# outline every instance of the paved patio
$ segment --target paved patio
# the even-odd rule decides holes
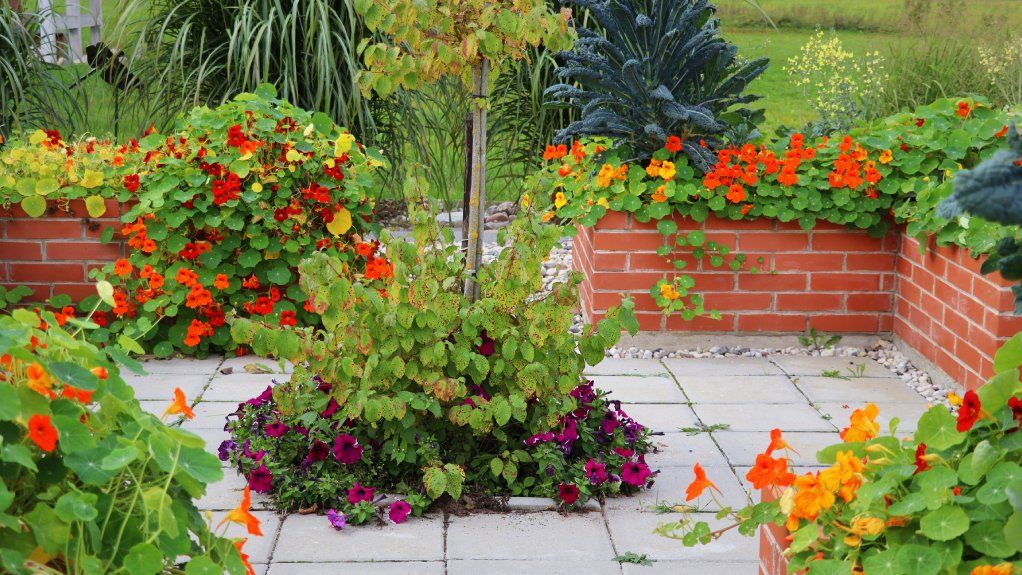
[[[398,526],[350,528],[336,533],[322,516],[280,515],[266,509],[265,500],[255,500],[265,537],[250,540],[247,549],[259,573],[273,575],[493,574],[592,575],[616,574],[753,575],[757,572],[758,542],[730,532],[710,546],[691,548],[651,533],[657,524],[673,519],[650,508],[658,502],[681,503],[695,463],[700,462],[724,493],[723,504],[739,506],[753,495],[743,475],[768,442],[768,430],[779,427],[801,455],[793,455],[795,466],[814,467],[816,449],[836,441],[852,410],[868,402],[879,404],[883,426],[890,416],[913,422],[928,408],[924,400],[886,369],[868,358],[773,356],[766,358],[634,360],[610,359],[586,370],[599,386],[630,406],[627,412],[662,435],[655,438],[662,450],[648,461],[660,474],[653,489],[636,497],[610,500],[588,512],[563,516],[551,511],[463,516],[433,513]],[[145,365],[151,375],[129,378],[146,410],[162,413],[175,386],[195,400],[196,418],[182,425],[205,438],[212,452],[227,435],[222,429],[225,414],[276,380],[286,379],[285,369],[267,359],[245,358],[151,361]],[[216,512],[236,506],[245,482],[229,470],[223,482],[213,485],[198,506]],[[647,555],[654,565],[619,564],[611,558],[630,552]],[[821,375],[826,369],[847,373],[849,367],[863,375],[845,380]],[[272,374],[248,374],[243,366],[257,362],[274,369]],[[716,505],[711,504],[701,510],[712,525]],[[911,426],[902,424],[901,431],[912,432]]]

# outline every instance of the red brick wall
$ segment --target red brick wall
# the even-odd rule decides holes
[[[789,545],[788,539],[789,533],[784,527],[773,525],[765,525],[760,527],[759,570],[759,575],[787,575],[787,569],[788,563],[783,554]],[[761,501],[766,502],[777,499],[777,493],[770,489],[763,489],[761,493]]]
[[[862,232],[822,223],[807,233],[795,223],[784,223],[774,220],[734,221],[712,218],[701,224],[679,218],[678,225],[682,233],[696,228],[706,230],[706,237],[747,256],[747,267],[758,267],[760,273],[734,272],[725,267],[713,269],[705,258],[699,262],[684,254],[689,264],[681,272],[694,277],[697,292],[704,295],[706,308],[720,311],[721,319],[700,318],[687,322],[678,317],[664,318],[648,290],[660,279],[677,275],[670,261],[655,252],[664,241],[653,222],[643,224],[624,213],[609,213],[593,229],[580,228],[573,254],[575,269],[584,271],[588,277],[582,286],[582,306],[588,317],[598,319],[626,293],[633,297],[642,330],[659,331],[772,332],[802,332],[811,327],[824,331],[878,333],[891,332],[895,263],[900,237],[893,233],[883,238],[872,238]]]
[[[78,200],[65,203],[49,203],[47,214],[38,218],[29,217],[17,205],[0,212],[0,283],[8,287],[22,285],[32,288],[35,294],[29,300],[41,301],[58,294],[66,294],[77,300],[95,294],[95,289],[88,275],[89,270],[124,256],[124,245],[120,242],[104,244],[99,239],[103,229],[110,226],[120,230],[120,206],[114,201],[107,201],[107,212],[100,218],[90,218],[83,202]]]
[[[1011,283],[1003,280],[998,274],[984,275],[979,273],[980,261],[970,257],[967,250],[956,247],[938,247],[931,245],[925,254],[920,254],[918,241],[905,236],[897,263],[899,282],[896,298],[894,333],[939,367],[955,380],[970,388],[978,387],[993,375],[992,356],[1001,343],[1022,329],[1022,318],[1013,315],[1013,295],[1010,289]]]

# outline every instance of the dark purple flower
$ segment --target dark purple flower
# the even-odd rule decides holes
[[[321,417],[326,418],[330,417],[337,412],[340,406],[339,405],[334,398],[331,397],[324,411],[320,413]]]
[[[329,509],[326,515],[329,522],[334,529],[340,531],[347,525],[347,517],[344,513],[339,513],[334,509]]]
[[[493,355],[495,348],[495,340],[489,337],[485,329],[480,333],[481,343],[476,347],[477,352],[485,357]]]
[[[245,444],[243,446],[242,454],[247,458],[255,462],[259,462],[265,455],[266,451],[263,450],[256,452],[251,451],[250,446],[250,441],[246,440]]]
[[[257,407],[261,406],[272,399],[272,386],[268,386],[261,394],[246,401],[245,403],[252,406]]]
[[[596,395],[594,389],[594,384],[592,380],[587,380],[587,382],[578,386],[570,392],[571,396],[577,399],[580,404],[588,404],[594,402],[596,399]]]
[[[357,462],[361,459],[363,452],[363,448],[354,436],[347,434],[342,434],[336,437],[333,447],[333,452],[334,458],[343,464],[353,464]]]
[[[608,435],[612,434],[620,425],[620,422],[614,412],[607,411],[600,425],[602,432]]]
[[[589,458],[585,466],[585,474],[592,484],[599,485],[605,482],[608,478],[605,464]]]
[[[306,437],[308,436],[309,432],[308,428],[307,428],[303,426],[296,426],[292,429],[296,432]]]
[[[325,460],[330,451],[329,447],[325,442],[318,440],[314,440],[305,459],[306,463],[318,462]]]
[[[362,486],[356,481],[348,493],[348,501],[350,505],[355,505],[362,501],[372,501],[375,493],[375,488]]]
[[[552,441],[557,436],[552,432],[546,432],[532,435],[524,441],[524,445],[531,447],[541,443]]]
[[[289,431],[291,428],[287,425],[279,421],[267,425],[262,429],[267,436],[275,438],[279,438]]]
[[[318,390],[324,393],[329,393],[332,389],[332,384],[326,382],[319,376],[314,376],[313,381],[317,383],[317,390]]]
[[[561,446],[569,445],[580,437],[577,431],[577,422],[573,419],[566,419],[564,428],[561,433],[557,435],[557,441],[563,445]]]
[[[649,467],[644,463],[628,461],[622,467],[621,477],[623,482],[629,485],[636,486],[640,486],[644,484],[651,473]]]
[[[221,461],[227,461],[230,457],[231,453],[237,448],[235,441],[228,439],[221,443],[218,449],[218,456]]]
[[[249,473],[248,482],[251,490],[260,493],[266,493],[270,491],[272,487],[272,475],[266,467],[265,464],[261,464],[260,466]]]
[[[393,523],[398,524],[403,523],[411,511],[410,505],[406,502],[402,500],[396,500],[390,504],[388,514],[389,518]]]
[[[573,484],[567,484],[561,483],[558,488],[558,497],[567,505],[572,505],[578,500],[580,493],[578,487]]]

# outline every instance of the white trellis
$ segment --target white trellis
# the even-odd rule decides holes
[[[52,0],[38,0],[39,12],[45,15],[40,31],[40,51],[45,60],[54,64],[63,57],[68,62],[78,63],[85,60],[82,31],[88,29],[91,44],[98,42],[101,36],[102,18],[102,0],[87,0],[87,11],[83,12],[83,4],[86,4],[86,0],[66,0],[63,14],[57,13],[54,9]]]

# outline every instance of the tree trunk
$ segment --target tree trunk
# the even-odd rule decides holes
[[[484,224],[485,198],[486,124],[486,103],[488,95],[489,69],[489,61],[485,58],[473,67],[472,114],[472,132],[470,190],[468,206],[468,242],[466,256],[466,278],[463,295],[474,300],[478,298],[479,290],[475,280],[475,276],[482,263],[482,240]]]

